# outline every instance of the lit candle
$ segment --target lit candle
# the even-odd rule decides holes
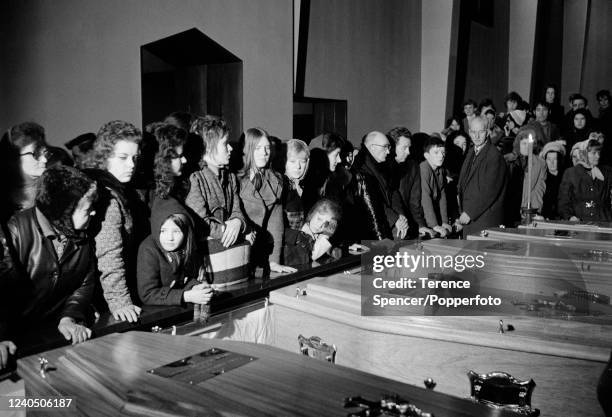
[[[533,139],[532,134],[529,134],[528,139],[528,149],[527,180],[527,209],[529,210],[531,207],[531,181],[532,169],[533,147]]]

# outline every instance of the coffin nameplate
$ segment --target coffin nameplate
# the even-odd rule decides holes
[[[207,380],[223,374],[227,372],[245,365],[257,358],[217,348],[212,348],[198,354],[192,355],[157,368],[146,371],[151,374],[174,380],[196,385]]]

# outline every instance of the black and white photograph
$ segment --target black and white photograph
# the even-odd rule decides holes
[[[612,417],[612,0],[4,0],[0,2],[0,417],[95,416],[316,417]]]

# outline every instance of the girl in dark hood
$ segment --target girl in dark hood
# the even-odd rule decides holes
[[[141,243],[138,253],[137,273],[138,291],[140,297],[145,305],[182,305],[187,302],[198,304],[208,304],[212,295],[212,290],[208,284],[198,282],[198,278],[203,278],[203,273],[200,273],[203,259],[197,248],[192,219],[186,209],[171,196],[166,199],[156,199],[153,204],[151,219],[151,234]]]

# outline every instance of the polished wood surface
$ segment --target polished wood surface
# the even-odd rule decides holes
[[[325,275],[353,268],[360,263],[360,257],[355,255],[348,255],[338,260],[330,260],[324,263],[313,263],[305,265],[297,265],[297,273],[287,274],[272,273],[267,276],[263,276],[263,271],[259,269],[254,278],[241,284],[229,287],[219,292],[217,297],[213,301],[211,311],[213,316],[231,311],[240,306],[265,298],[269,292],[287,285],[306,280],[316,276]],[[143,306],[138,322],[134,323],[124,322],[115,320],[110,313],[103,313],[92,328],[94,338],[114,333],[135,330],[149,331],[155,326],[167,329],[174,325],[184,325],[190,323],[193,318],[193,311],[192,307],[166,306]],[[69,344],[54,327],[25,335],[24,339],[20,345],[16,356],[23,357]],[[201,325],[186,325],[190,329],[184,333],[190,332]]]
[[[519,225],[518,228],[528,228],[560,230],[569,230],[604,233],[612,233],[612,222],[572,222],[568,220],[538,220],[528,225]]]
[[[408,245],[402,248],[409,253],[418,254],[422,253],[445,256],[449,255],[453,256],[462,255],[483,256],[484,267],[472,269],[469,275],[473,283],[478,283],[479,288],[486,287],[496,291],[504,291],[515,294],[515,298],[529,300],[547,297],[551,300],[565,298],[563,302],[570,303],[566,296],[586,297],[586,292],[603,296],[598,303],[583,303],[582,310],[590,310],[593,321],[602,321],[612,324],[612,306],[609,306],[609,300],[612,296],[612,253],[593,247],[589,248],[551,245],[539,242],[519,241],[460,240],[433,240],[417,245]]]
[[[522,316],[455,317],[399,316],[373,317],[361,316],[360,277],[343,274],[324,278],[316,278],[306,282],[306,296],[296,297],[296,286],[291,286],[271,293],[270,299],[273,307],[275,346],[292,351],[298,351],[297,338],[300,333],[306,337],[317,336],[327,343],[337,345],[336,363],[412,384],[422,385],[424,379],[431,377],[438,383],[436,390],[453,395],[466,397],[469,393],[469,385],[466,373],[470,370],[481,372],[503,371],[522,379],[534,378],[536,385],[532,405],[542,410],[542,416],[578,415],[585,416],[601,416],[595,393],[597,379],[609,356],[612,337],[610,326]],[[514,326],[515,331],[499,334],[499,319]]]
[[[134,415],[161,416],[309,416],[346,416],[349,411],[342,406],[344,397],[359,395],[376,401],[384,393],[397,393],[425,411],[431,412],[438,417],[451,416],[511,416],[479,404],[340,366],[284,351],[270,346],[216,340],[212,341],[186,336],[173,336],[140,332],[128,332],[110,335],[73,347],[56,349],[43,354],[58,369],[48,372],[46,379],[40,377],[37,357],[33,356],[19,360],[19,373],[24,378],[28,395],[75,396],[77,409],[56,415],[101,416]],[[253,361],[195,385],[178,382],[146,372],[151,369],[209,349],[215,347],[254,357]],[[46,415],[44,412],[30,415]]]
[[[572,230],[560,229],[517,228],[492,228],[484,230],[482,234],[472,236],[468,235],[467,239],[482,240],[480,239],[501,240],[516,240],[538,242],[554,245],[587,248],[585,249],[594,248],[612,250],[612,234],[593,231]]]

